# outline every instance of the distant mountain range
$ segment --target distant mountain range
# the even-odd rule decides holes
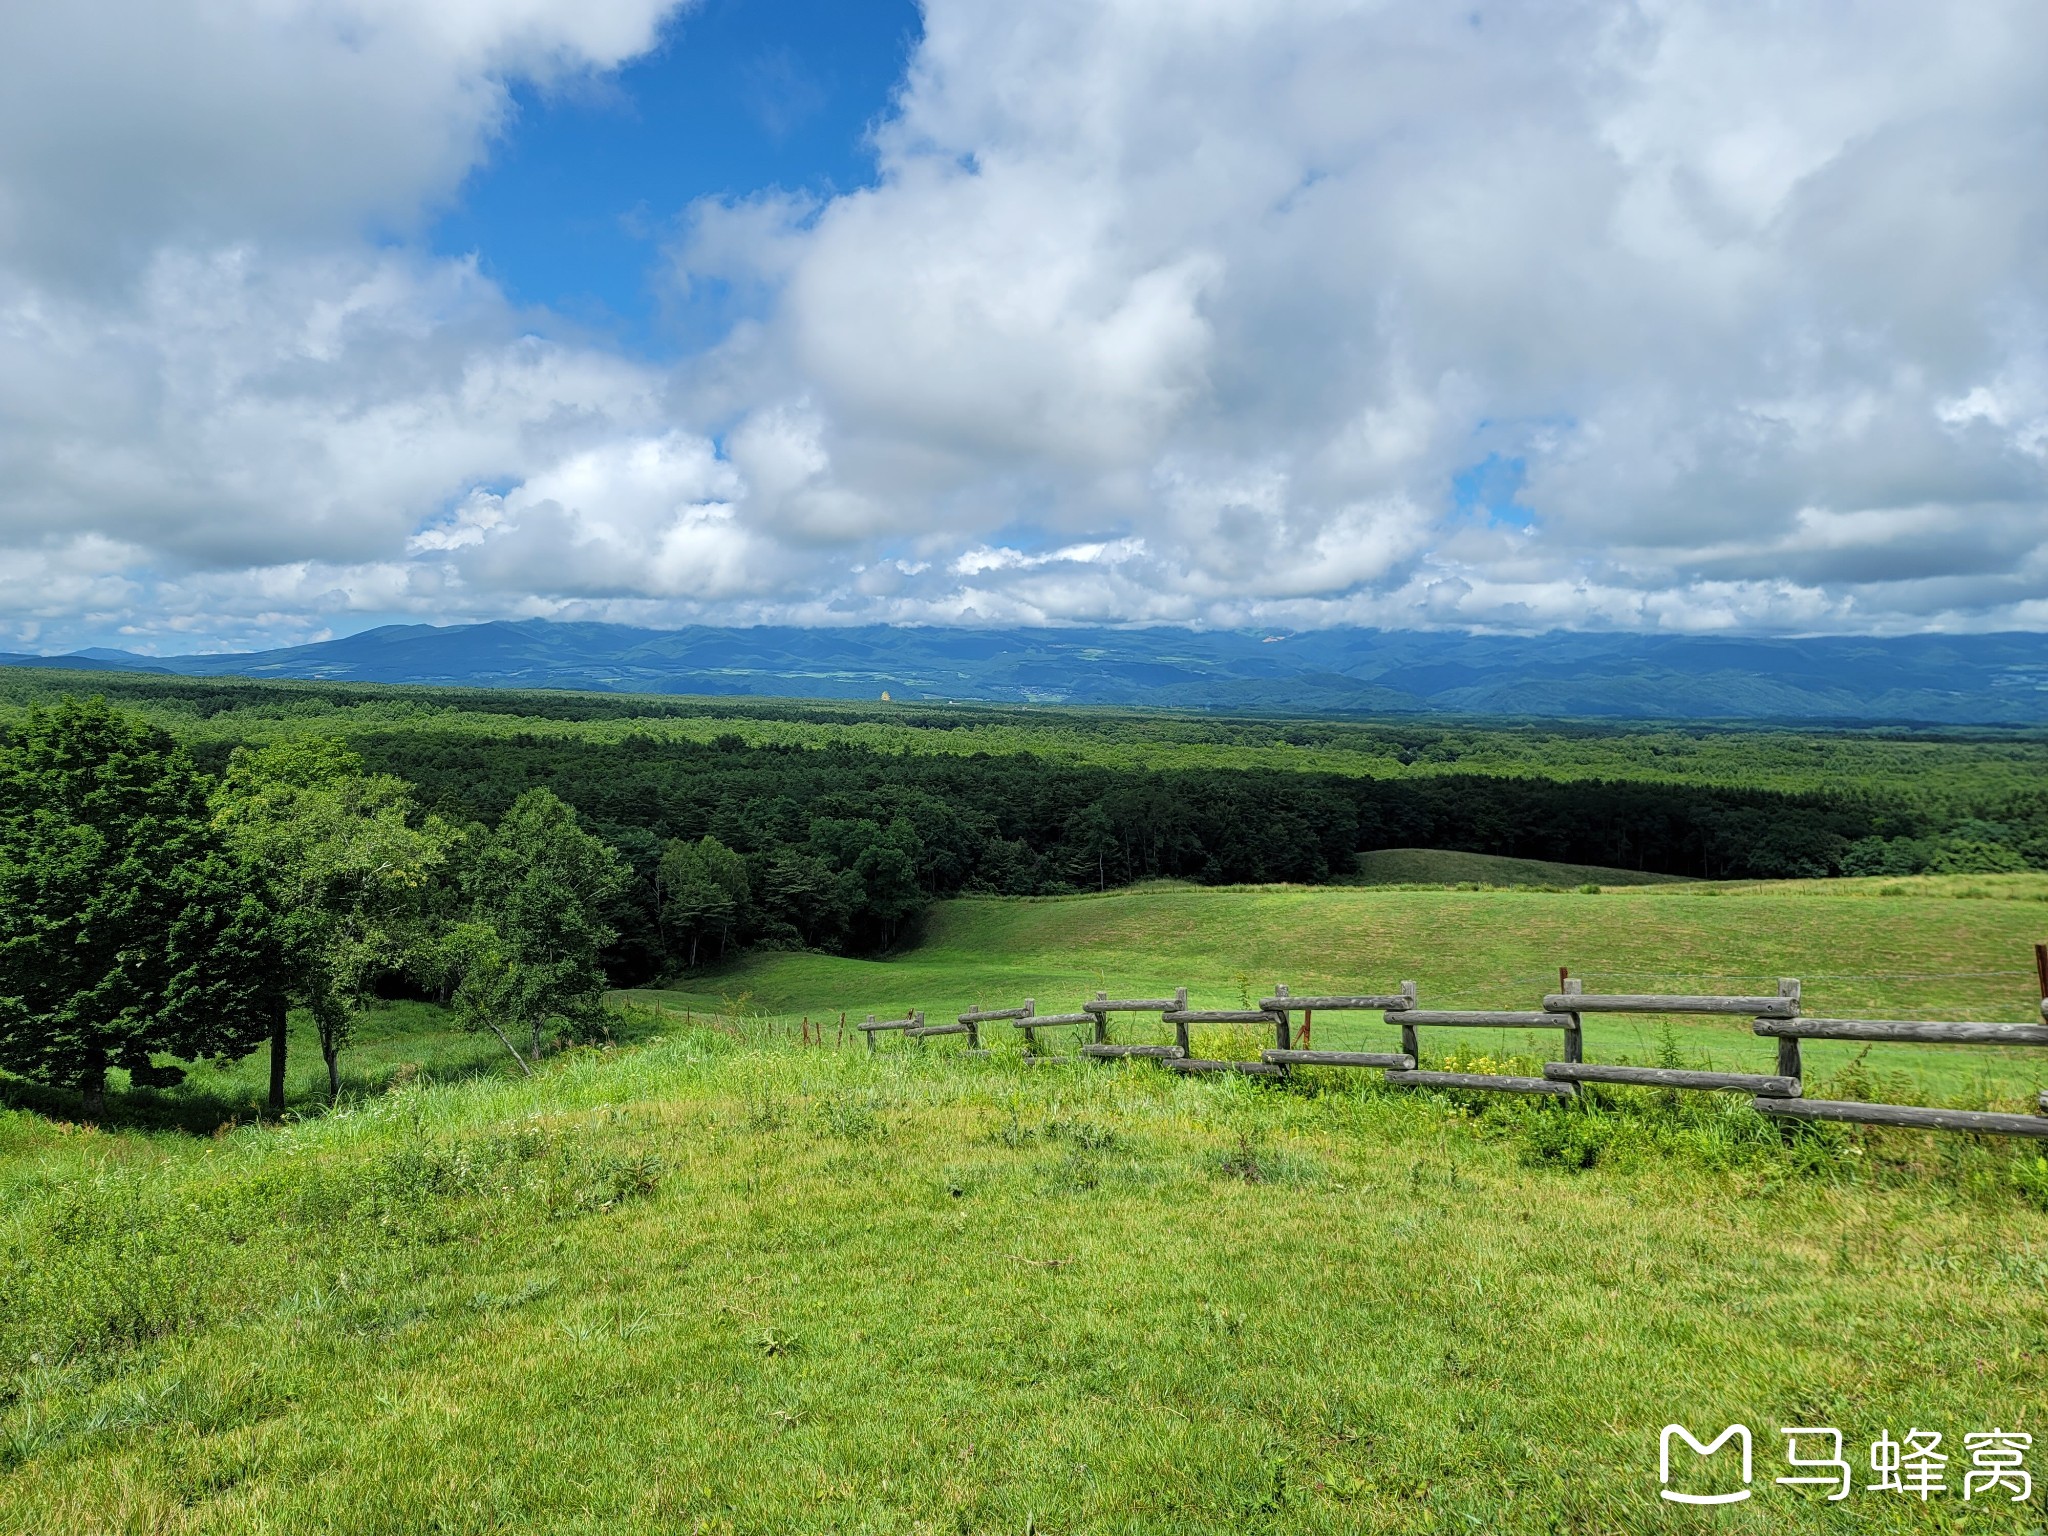
[[[148,657],[101,649],[51,657],[0,654],[0,664],[264,678],[692,694],[833,698],[1127,705],[1244,712],[1441,713],[1653,719],[1758,719],[2010,724],[2048,723],[2048,634],[1776,639],[1555,632],[1535,637],[1341,629],[1280,635],[1171,629],[703,628],[657,631],[617,625],[532,620],[453,626],[389,626],[321,643],[242,654]]]

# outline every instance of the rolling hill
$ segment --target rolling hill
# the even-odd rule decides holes
[[[2048,720],[2048,634],[1783,639],[1567,633],[1521,636],[1338,629],[1289,634],[1172,629],[983,629],[911,627],[641,629],[618,625],[527,620],[454,626],[388,626],[314,644],[250,653],[150,657],[100,649],[59,657],[0,655],[0,664],[137,670],[189,675],[719,695],[1055,703],[1252,712],[1489,715],[1650,719],[1746,719],[2035,724]]]
[[[1685,877],[1652,872],[1429,848],[1388,848],[1358,854],[1358,873],[1352,883],[1363,885],[1477,885],[1495,887],[1573,887],[1588,885],[1624,887],[1685,882]]]

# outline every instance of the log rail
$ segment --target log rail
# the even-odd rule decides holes
[[[1379,1070],[1393,1087],[1501,1092],[1560,1101],[1575,1098],[1584,1084],[1747,1094],[1757,1112],[1781,1122],[1834,1122],[2048,1139],[2048,1088],[2038,1093],[2036,1114],[2023,1114],[1806,1098],[1801,1044],[1804,1040],[2048,1048],[2048,997],[2042,998],[2039,1023],[1819,1018],[1802,1015],[1800,980],[1783,978],[1775,995],[1589,993],[1560,972],[1560,991],[1543,996],[1540,1010],[1422,1008],[1413,980],[1381,993],[1294,994],[1283,984],[1253,1007],[1191,1009],[1186,986],[1167,996],[1113,998],[1101,990],[1070,1013],[1040,1014],[1029,997],[1019,1007],[968,1010],[950,1024],[926,1025],[921,1010],[879,1022],[872,1013],[859,1027],[872,1053],[878,1035],[898,1031],[921,1045],[925,1039],[964,1033],[970,1054],[984,1056],[978,1026],[1007,1020],[1024,1035],[1026,1059],[1034,1062],[1151,1060],[1176,1073],[1284,1077],[1299,1067]],[[1755,1036],[1776,1043],[1776,1072],[1723,1072],[1584,1061],[1582,1019],[1587,1014],[1747,1017]],[[1420,1031],[1439,1028],[1553,1030],[1561,1032],[1564,1060],[1544,1063],[1541,1077],[1421,1069]],[[1320,1051],[1293,1044],[1292,1019],[1300,1013],[1305,1025],[1315,1012],[1375,1012],[1400,1033],[1400,1050]],[[1276,1043],[1253,1060],[1208,1059],[1193,1054],[1190,1026],[1271,1025]],[[1112,1016],[1154,1014],[1175,1032],[1171,1042],[1110,1039]],[[1086,1027],[1092,1034],[1067,1058],[1039,1054],[1037,1030]],[[2048,950],[2040,958],[2043,990],[2048,992]]]

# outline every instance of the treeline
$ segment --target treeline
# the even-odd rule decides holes
[[[637,981],[744,944],[869,952],[897,941],[930,901],[961,893],[1028,895],[1102,889],[1160,876],[1210,883],[1323,882],[1348,873],[1359,850],[1418,845],[1712,878],[1813,877],[1835,874],[1862,841],[1912,835],[1912,814],[1857,796],[1798,795],[1692,786],[1460,775],[1396,781],[1264,770],[1123,770],[1047,763],[1026,755],[967,757],[880,752],[837,744],[821,749],[747,746],[737,735],[706,744],[631,739],[613,744],[520,734],[491,739],[408,731],[359,738],[356,745],[370,766],[414,783],[424,804],[454,822],[489,821],[531,788],[544,786],[575,807],[634,871],[608,964],[619,981]]]
[[[422,808],[404,779],[374,772],[340,742],[312,736],[232,752],[217,775],[205,775],[167,734],[95,700],[31,712],[0,738],[0,1070],[78,1090],[88,1116],[99,1113],[110,1069],[124,1069],[137,1086],[172,1086],[193,1060],[237,1058],[269,1042],[271,1109],[282,1110],[289,1009],[310,1013],[336,1097],[339,1057],[362,1013],[394,984],[433,991],[475,1028],[491,1031],[527,1070],[513,1036],[523,1035],[531,1054],[599,1019],[606,978],[599,958],[619,938],[608,914],[630,902],[631,872],[610,845],[581,828],[574,809],[543,787],[515,796],[486,824],[457,825]]]
[[[753,743],[819,747],[834,739],[879,750],[955,755],[1032,753],[1043,759],[1118,769],[1263,768],[1400,779],[1445,773],[1706,784],[1798,792],[1858,790],[1916,810],[1934,831],[1962,818],[2042,830],[2040,796],[2048,777],[2048,731],[2041,728],[1841,728],[1802,730],[1757,725],[1471,720],[1432,716],[1351,718],[779,699],[706,699],[561,691],[194,678],[0,668],[0,721],[19,708],[85,692],[101,693],[186,740],[246,741],[307,732],[355,737],[390,730],[460,731],[490,735],[528,731],[616,742],[631,734],[706,741],[728,729]]]

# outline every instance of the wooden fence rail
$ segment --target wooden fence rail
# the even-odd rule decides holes
[[[1947,1045],[2048,1046],[2048,995],[2040,1002],[2041,1023],[1828,1019],[1802,1016],[1800,980],[1781,979],[1776,995],[1586,994],[1580,980],[1563,978],[1561,991],[1543,996],[1541,1011],[1421,1009],[1414,981],[1403,981],[1393,993],[1296,996],[1283,984],[1255,1007],[1190,1009],[1186,986],[1169,997],[1112,998],[1103,990],[1068,1014],[1038,1015],[1032,998],[1015,1008],[970,1010],[950,1025],[925,1026],[923,1014],[860,1024],[872,1052],[880,1032],[903,1031],[912,1039],[965,1032],[972,1052],[982,1055],[978,1025],[1005,1019],[1023,1032],[1027,1059],[1039,1062],[1074,1059],[1038,1055],[1036,1030],[1092,1026],[1092,1037],[1078,1047],[1078,1057],[1100,1060],[1151,1059],[1176,1072],[1281,1076],[1301,1066],[1376,1069],[1394,1086],[1503,1092],[1564,1100],[1587,1084],[1749,1094],[1755,1111],[1779,1120],[1827,1121],[2048,1139],[2048,1090],[2039,1091],[2035,1115],[1806,1098],[1801,1043],[1805,1039]],[[1748,1017],[1755,1036],[1777,1043],[1776,1072],[1757,1073],[1655,1068],[1584,1061],[1582,1016],[1589,1013]],[[1420,1069],[1419,1030],[1483,1028],[1560,1030],[1565,1060],[1545,1063],[1540,1077]],[[1321,1051],[1307,1048],[1308,1022],[1314,1011],[1377,1012],[1401,1034],[1399,1051]],[[1203,1059],[1192,1054],[1191,1025],[1271,1024],[1276,1044],[1254,1060]],[[1110,1039],[1110,1017],[1117,1014],[1155,1014],[1175,1031],[1172,1043]],[[1303,1047],[1293,1045],[1291,1026],[1296,1012],[1304,1017]],[[2044,991],[2048,991],[2048,950],[2036,950]]]
[[[867,1019],[857,1027],[865,1036],[868,1050],[873,1053],[877,1047],[877,1035],[885,1032],[914,1030],[923,1027],[924,1014],[920,1011],[914,1011],[904,1018],[878,1022],[873,1014],[868,1015]]]
[[[1045,1063],[1069,1060],[1073,1058],[1039,1054],[1036,1031],[1040,1029],[1088,1025],[1091,1029],[1099,1023],[1099,1016],[1085,1011],[1065,1014],[1041,1015],[1028,1011],[1015,1021],[1015,1027],[1023,1032],[1026,1061],[1034,1063]],[[1026,999],[1026,1007],[1029,1011],[1034,1006],[1032,999]]]

